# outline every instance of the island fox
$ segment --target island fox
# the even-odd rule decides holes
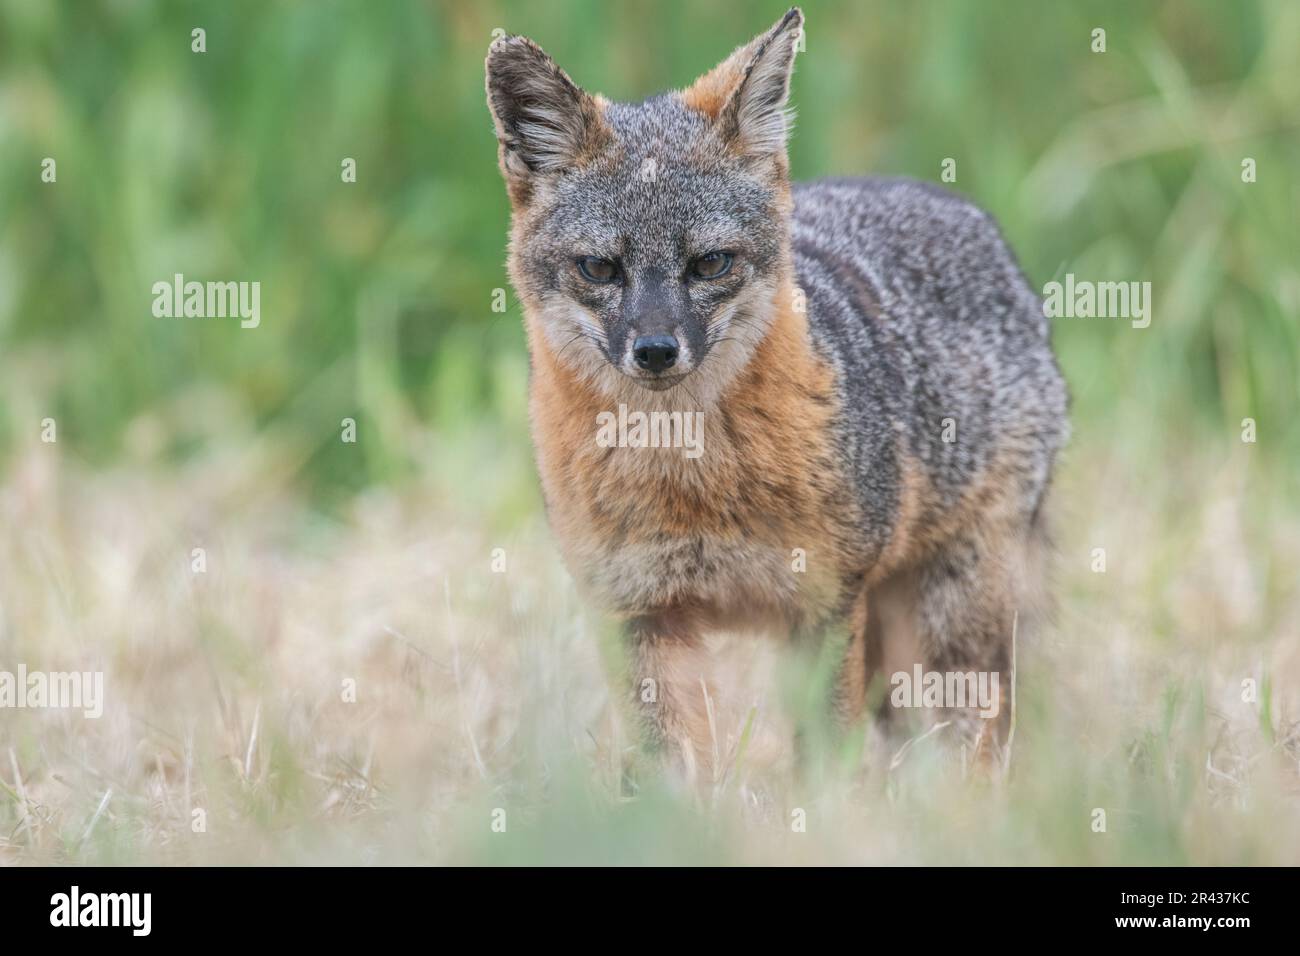
[[[989,215],[940,187],[905,180],[845,179],[789,184],[786,104],[804,19],[797,8],[688,88],[628,105],[582,91],[535,42],[515,35],[495,39],[486,58],[486,89],[512,212],[507,268],[523,306],[530,357],[530,419],[549,523],[579,585],[624,622],[633,693],[650,738],[693,775],[716,759],[710,730],[707,633],[767,628],[803,637],[837,633],[846,648],[833,689],[833,708],[846,723],[863,716],[871,675],[919,663],[928,673],[992,673],[1006,702],[1014,624],[1043,535],[1043,503],[1056,456],[1067,437],[1067,391],[1052,353],[1045,313]],[[699,455],[646,439],[599,441],[601,422],[635,413],[700,416]],[[949,733],[992,754],[1006,738],[1008,707],[994,721],[945,699]]]

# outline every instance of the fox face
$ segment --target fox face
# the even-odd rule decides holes
[[[685,384],[704,368],[716,388],[742,368],[765,333],[774,295],[790,275],[786,99],[803,20],[797,8],[686,90],[657,96],[638,104],[616,104],[581,90],[532,40],[507,36],[492,43],[486,62],[488,98],[499,142],[499,162],[513,206],[510,257],[511,277],[525,304],[533,347],[543,346],[606,392],[618,392],[629,384],[658,392]]]

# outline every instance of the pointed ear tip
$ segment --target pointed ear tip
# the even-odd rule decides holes
[[[522,35],[505,34],[494,37],[488,48],[485,60],[486,65],[490,71],[494,61],[499,61],[501,57],[510,55],[529,54],[543,54],[541,49],[534,41]]]
[[[511,35],[495,36],[489,45],[485,57],[485,68],[488,74],[491,75],[494,63],[499,61],[500,57],[506,52],[513,37]]]
[[[488,47],[487,54],[489,58],[507,51],[521,39],[518,35],[506,34],[493,37]]]

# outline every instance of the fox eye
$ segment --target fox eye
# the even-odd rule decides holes
[[[580,272],[585,279],[591,282],[599,284],[606,284],[611,282],[617,277],[618,271],[617,265],[612,260],[590,256],[584,256],[577,259],[577,265]]]
[[[733,255],[727,252],[713,251],[698,258],[692,263],[691,272],[694,277],[705,279],[716,279],[721,277],[729,271],[733,261]]]

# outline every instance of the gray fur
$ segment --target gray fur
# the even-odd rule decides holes
[[[897,504],[897,437],[925,466],[943,507],[952,507],[980,473],[997,460],[1019,487],[1006,489],[1033,513],[1047,484],[1055,454],[1068,438],[1066,389],[1050,348],[1048,326],[1039,300],[1026,281],[992,218],[973,204],[937,186],[901,179],[840,179],[796,185],[792,234],[798,281],[807,294],[811,330],[818,348],[838,368],[847,407],[857,413],[840,424],[841,444],[853,470],[870,540],[878,546],[890,529]],[[945,418],[955,423],[956,441],[943,442]]]
[[[718,131],[667,94],[636,105],[611,104],[604,115],[617,145],[607,154],[540,187],[529,216],[533,225],[520,252],[522,267],[514,275],[523,288],[541,300],[552,294],[565,295],[599,318],[605,337],[594,345],[618,365],[634,333],[651,331],[630,321],[625,309],[645,294],[661,298],[699,366],[709,352],[710,319],[751,280],[774,272],[780,256],[785,233],[776,208],[777,194],[763,175],[724,151]],[[735,269],[720,281],[690,283],[681,281],[692,258],[720,249],[736,253]],[[600,286],[585,282],[572,266],[578,254],[617,259],[626,271],[626,284]],[[701,141],[714,140],[713,148],[701,148]]]

